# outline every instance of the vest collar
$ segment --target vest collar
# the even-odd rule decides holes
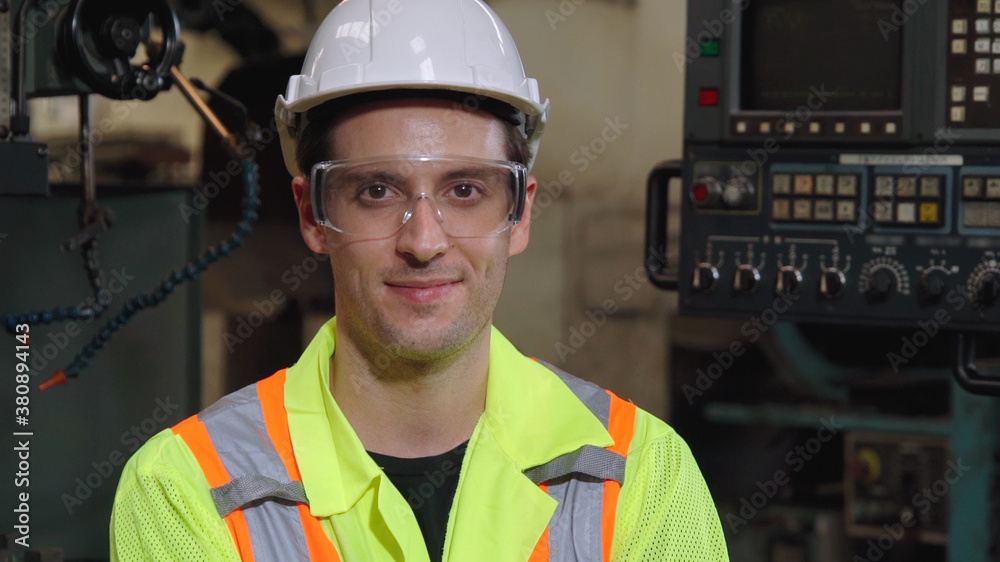
[[[500,450],[512,469],[519,472],[544,463],[587,444],[605,447],[612,444],[613,440],[601,423],[550,370],[523,355],[494,327],[491,336],[486,406],[475,431],[479,439],[489,443],[470,443],[469,455],[475,455],[478,449],[485,451]],[[348,511],[369,488],[378,487],[384,474],[370,457],[331,394],[329,387],[330,359],[335,351],[336,317],[322,327],[294,366],[288,369],[285,391],[285,404],[288,415],[290,438],[313,516],[328,517]]]

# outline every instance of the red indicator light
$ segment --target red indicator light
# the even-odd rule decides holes
[[[701,89],[699,92],[699,104],[702,106],[717,106],[719,101],[719,90],[714,88],[710,89]]]
[[[694,186],[692,191],[693,195],[695,201],[700,203],[705,202],[708,198],[708,187],[704,184],[699,183]]]

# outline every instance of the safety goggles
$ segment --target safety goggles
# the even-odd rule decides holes
[[[368,239],[386,238],[394,234],[413,217],[421,201],[426,199],[431,211],[448,235],[454,237],[483,237],[498,234],[510,228],[520,220],[525,203],[527,168],[519,163],[458,156],[432,155],[415,155],[321,162],[314,166],[312,172],[311,194],[316,222],[343,234]]]

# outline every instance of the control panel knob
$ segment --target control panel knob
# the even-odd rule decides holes
[[[820,278],[820,285],[819,289],[821,294],[825,297],[831,299],[840,296],[846,283],[846,279],[844,273],[840,270],[833,267],[824,269]]]
[[[737,176],[728,180],[722,190],[722,199],[726,206],[730,208],[737,209],[745,208],[749,206],[753,192],[753,186],[746,177]]]
[[[983,307],[988,307],[995,303],[1000,297],[1000,270],[991,268],[982,271],[978,273],[974,285],[973,297],[977,304]]]
[[[733,286],[735,292],[741,294],[750,294],[756,291],[760,281],[761,277],[758,269],[748,264],[742,264],[737,266],[734,277]]]
[[[935,267],[925,270],[921,276],[918,284],[919,294],[922,301],[928,304],[934,304],[940,302],[947,288],[948,272],[943,269]]]
[[[706,262],[702,262],[696,267],[692,282],[692,288],[695,292],[708,293],[714,289],[719,277],[719,272],[714,266]]]
[[[713,177],[704,177],[699,179],[696,183],[692,185],[690,193],[690,199],[695,206],[700,208],[717,207],[723,192],[723,185],[720,181]]]
[[[801,271],[794,267],[790,266],[783,266],[779,270],[775,288],[777,293],[788,295],[796,292],[803,279]]]
[[[868,285],[866,293],[870,300],[881,301],[886,300],[896,288],[897,282],[896,275],[889,269],[880,267],[872,270],[869,274]]]

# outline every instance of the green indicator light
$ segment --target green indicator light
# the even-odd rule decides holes
[[[711,57],[715,57],[719,55],[719,40],[709,40],[701,42],[701,51],[703,56]]]

